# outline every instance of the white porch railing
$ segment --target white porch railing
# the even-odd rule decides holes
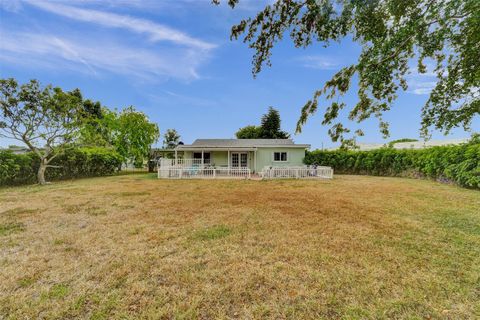
[[[202,159],[179,159],[181,158],[175,159],[167,159],[163,158],[159,160],[159,167],[189,167],[189,168],[202,166]]]
[[[329,167],[324,167],[320,166],[314,167],[305,166],[303,167],[265,167],[260,174],[264,179],[287,178],[295,178],[299,179],[312,178],[318,178],[333,179],[333,169]]]
[[[208,179],[223,178],[237,178],[250,179],[251,175],[251,172],[249,168],[235,168],[197,167],[185,167],[165,166],[163,167],[159,167],[158,172],[158,178],[175,179],[193,179],[197,178],[201,179],[204,178]]]

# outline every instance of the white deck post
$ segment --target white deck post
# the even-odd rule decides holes
[[[204,166],[204,150],[202,150],[201,157],[201,167],[203,170]]]
[[[228,171],[230,171],[230,151],[228,148],[227,152],[228,154],[227,155],[228,167]]]
[[[257,151],[255,149],[254,152],[254,173],[258,172],[257,171],[256,156]]]
[[[177,163],[177,151],[175,148],[175,166]]]

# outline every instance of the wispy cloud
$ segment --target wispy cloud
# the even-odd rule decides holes
[[[436,81],[425,81],[417,80],[413,79],[408,82],[409,86],[409,88],[408,92],[418,95],[426,95],[430,94],[430,93],[436,85]]]
[[[105,43],[98,40],[91,40],[87,42],[83,40],[66,39],[52,34],[10,33],[5,30],[0,30],[2,37],[0,44],[0,60],[6,61],[27,67],[33,65],[37,68],[42,68],[68,69],[96,75],[102,70],[112,73],[138,77],[149,79],[168,78],[172,77],[185,80],[191,80],[199,77],[195,69],[207,58],[207,54],[200,54],[193,49],[164,48],[159,55],[149,50],[129,47],[115,43]]]
[[[431,61],[425,61],[426,68],[426,72],[422,73],[418,72],[417,66],[412,64],[410,67],[410,74],[406,78],[409,88],[407,92],[417,95],[428,95],[435,87],[437,83],[437,76],[434,70],[436,65]]]
[[[327,70],[332,70],[337,68],[341,64],[340,63],[331,58],[319,55],[312,55],[308,56],[304,56],[298,59],[302,64],[304,67],[316,69]]]
[[[135,33],[148,35],[149,39],[154,42],[159,41],[168,41],[176,44],[203,50],[215,49],[216,45],[190,36],[183,32],[173,28],[147,20],[119,14],[89,9],[82,8],[66,5],[59,3],[49,2],[38,0],[24,0],[29,4],[46,11],[75,20],[87,22],[108,27],[125,29]]]

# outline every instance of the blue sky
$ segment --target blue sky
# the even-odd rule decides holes
[[[272,105],[280,111],[283,129],[293,134],[301,106],[340,68],[355,60],[360,50],[358,46],[347,40],[327,48],[318,45],[305,49],[295,49],[287,38],[274,49],[271,68],[266,68],[254,79],[251,73],[251,59],[253,51],[240,41],[229,41],[230,27],[243,18],[251,16],[265,5],[265,1],[243,0],[234,11],[224,3],[220,6],[211,5],[209,0],[62,0],[52,1],[34,0],[0,0],[0,74],[2,78],[13,77],[23,83],[35,77],[45,84],[49,83],[67,90],[79,87],[85,97],[99,101],[111,108],[121,108],[132,105],[144,112],[159,126],[162,133],[168,128],[177,128],[186,144],[197,138],[233,138],[236,130],[242,126],[259,123],[259,118]],[[436,80],[431,74],[421,75],[413,73],[409,78],[410,86],[407,92],[401,92],[394,108],[384,117],[391,123],[391,136],[388,140],[407,137],[419,138],[420,110]],[[328,128],[321,126],[321,112],[309,119],[301,134],[292,136],[296,142],[311,143],[313,148],[334,146],[327,133]],[[342,119],[353,128],[363,128],[365,135],[360,142],[383,142],[376,120],[369,120],[359,125],[349,123],[343,113]],[[447,138],[462,138],[471,134],[459,129],[453,131]],[[343,100],[351,107],[356,101],[355,90]],[[473,131],[480,131],[480,122],[478,116],[472,127]],[[446,138],[440,133],[434,132],[433,139]],[[13,142],[2,139],[0,145],[4,146]]]

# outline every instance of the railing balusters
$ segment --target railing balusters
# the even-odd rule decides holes
[[[214,179],[218,177],[247,178],[251,179],[251,172],[249,168],[206,168],[202,167],[164,166],[160,166],[158,170],[158,178],[177,178],[181,179],[196,178],[212,178]]]
[[[304,178],[324,178],[329,179],[333,178],[333,169],[329,167],[311,167],[306,166],[302,167],[265,167],[260,175],[265,179],[286,178],[297,178],[295,179]]]

